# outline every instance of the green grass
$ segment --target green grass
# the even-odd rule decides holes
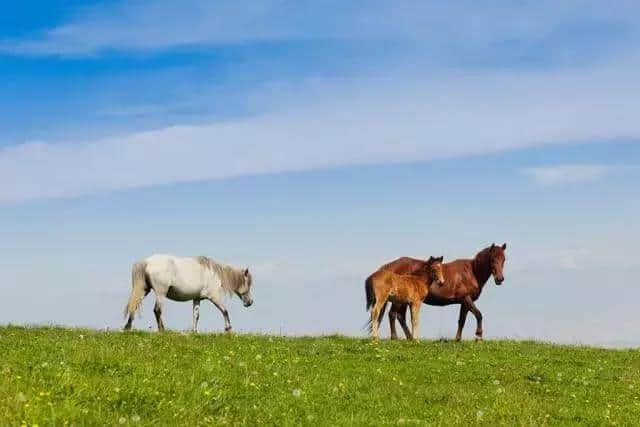
[[[461,342],[423,341],[419,343],[363,340],[340,337],[295,338],[239,335],[205,335],[103,332],[58,328],[26,328],[9,326],[0,328],[0,424],[89,424],[130,425],[259,424],[296,425],[465,424],[470,423],[519,425],[568,424],[640,424],[640,350],[620,351],[511,341]]]

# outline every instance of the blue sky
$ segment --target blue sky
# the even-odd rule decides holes
[[[509,243],[505,286],[488,286],[478,305],[485,315],[487,336],[529,337],[556,341],[614,345],[639,345],[633,303],[640,295],[632,280],[638,273],[640,145],[640,108],[638,8],[632,1],[603,6],[600,2],[508,2],[443,4],[438,2],[261,2],[158,1],[154,2],[10,1],[3,5],[0,30],[0,245],[4,275],[0,323],[48,323],[117,328],[122,305],[128,294],[130,263],[152,253],[204,254],[255,270],[255,304],[249,311],[232,302],[231,321],[241,330],[299,334],[339,332],[358,335],[365,318],[361,281],[381,263],[401,255],[468,257],[492,241]],[[456,309],[425,308],[424,336],[451,336],[455,330]],[[166,323],[177,330],[189,327],[190,304],[169,304]],[[223,322],[213,307],[203,310],[204,330],[219,330]],[[151,326],[150,301],[137,326]]]

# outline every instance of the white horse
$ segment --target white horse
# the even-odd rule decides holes
[[[224,294],[237,294],[246,308],[254,304],[251,295],[252,278],[248,269],[237,269],[217,262],[207,257],[181,257],[170,255],[153,255],[143,260],[134,263],[132,270],[132,291],[123,314],[128,318],[124,330],[131,329],[134,315],[139,309],[143,298],[153,289],[156,295],[154,310],[159,332],[164,330],[162,314],[165,297],[175,301],[193,301],[193,331],[196,332],[199,318],[200,300],[207,299],[212,302],[222,313],[225,323],[225,331],[231,331],[231,325],[228,312],[222,303]]]

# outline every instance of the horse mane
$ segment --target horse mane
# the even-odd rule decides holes
[[[197,256],[196,261],[203,267],[217,274],[221,281],[221,285],[224,291],[229,294],[235,293],[244,283],[244,270],[235,268],[218,262],[206,256]]]
[[[491,267],[490,263],[491,259],[491,251],[492,247],[486,247],[480,251],[476,254],[472,261],[472,265],[474,273],[477,279],[482,282],[482,285],[484,285],[491,275]]]

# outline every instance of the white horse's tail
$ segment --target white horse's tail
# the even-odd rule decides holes
[[[127,304],[124,309],[124,317],[133,316],[139,308],[143,298],[149,290],[147,290],[146,269],[146,262],[142,261],[134,263],[132,270],[132,290]]]

